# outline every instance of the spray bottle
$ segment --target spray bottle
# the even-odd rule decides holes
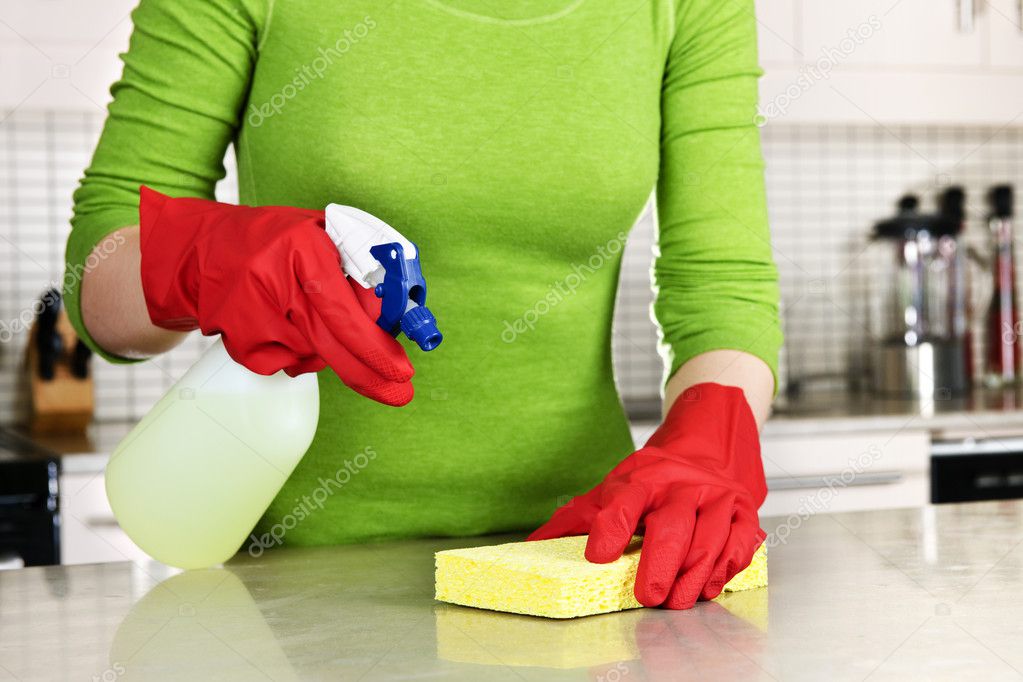
[[[179,568],[200,568],[222,563],[236,553],[305,453],[316,432],[319,410],[318,382],[315,373],[290,377],[282,371],[270,376],[258,375],[232,360],[218,339],[168,392],[113,451],[105,475],[107,496],[118,522],[132,540],[155,559]],[[418,248],[383,221],[357,208],[332,204],[325,209],[327,232],[340,252],[345,273],[362,288],[373,288],[382,305],[377,324],[395,337],[401,331],[426,352],[437,347],[442,339],[434,317],[425,304],[427,287],[420,268]]]

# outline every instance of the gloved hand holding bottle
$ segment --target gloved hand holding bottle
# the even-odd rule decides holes
[[[104,474],[108,499],[121,527],[137,545],[162,562],[184,568],[206,567],[225,561],[238,550],[301,460],[316,435],[320,412],[319,381],[310,373],[329,366],[353,389],[384,404],[403,405],[412,398],[412,366],[393,336],[402,332],[426,351],[436,348],[443,338],[426,303],[426,283],[420,267],[418,247],[383,221],[355,207],[330,204],[322,211],[280,207],[233,206],[200,199],[174,199],[142,187],[140,200],[139,259],[134,262],[146,313],[155,326],[176,331],[201,329],[204,334],[221,336],[169,390],[113,452]]]
[[[674,609],[690,609],[699,598],[713,599],[733,576],[747,566],[766,535],[759,527],[758,510],[766,496],[766,484],[761,459],[757,424],[741,388],[703,382],[687,389],[674,403],[661,426],[641,449],[626,457],[596,487],[555,511],[551,519],[529,536],[530,541],[589,533],[585,556],[594,563],[609,563],[621,556],[634,533],[644,536],[634,595],[645,607],[662,605]]]
[[[337,248],[325,231],[324,211],[284,207],[248,207],[192,198],[173,199],[143,186],[140,199],[141,279],[149,316],[154,324],[172,330],[200,329],[205,335],[219,333],[231,358],[253,371],[264,375],[283,370],[293,376],[330,367],[344,383],[361,394],[388,405],[402,405],[411,401],[413,368],[402,346],[374,322],[381,305],[371,289],[364,289],[346,278]]]

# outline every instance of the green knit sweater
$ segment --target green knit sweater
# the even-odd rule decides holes
[[[777,276],[769,244],[759,138],[754,122],[758,77],[753,0],[349,0],[143,0],[133,15],[135,29],[99,146],[77,193],[66,261],[79,273],[91,249],[113,230],[137,222],[138,186],[143,183],[173,196],[212,197],[228,144],[236,144],[242,202],[320,208],[331,202],[354,205],[380,217],[419,245],[432,308],[446,340],[431,354],[410,347],[416,398],[403,409],[384,407],[353,393],[330,372],[320,373],[321,413],[314,443],[256,529],[295,544],[341,543],[388,537],[476,534],[535,527],[560,503],[592,486],[633,447],[611,372],[611,321],[623,242],[655,187],[659,225],[655,312],[670,373],[698,353],[724,348],[745,350],[775,367],[780,340]],[[82,336],[78,289],[71,276],[67,308]]]

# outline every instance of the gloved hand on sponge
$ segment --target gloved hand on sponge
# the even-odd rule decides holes
[[[231,358],[255,372],[266,375],[282,370],[293,376],[330,367],[351,389],[387,405],[403,405],[411,401],[413,368],[402,346],[375,323],[381,305],[372,292],[347,281],[337,249],[325,231],[324,211],[279,206],[257,207],[231,205],[195,198],[171,198],[143,186],[140,195],[141,278],[148,312],[154,325],[180,331],[199,329],[206,335],[219,333]]]
[[[729,580],[747,566],[766,535],[759,527],[758,510],[766,496],[766,483],[761,459],[757,424],[741,389],[705,382],[688,388],[674,403],[661,426],[641,449],[626,457],[596,487],[555,511],[550,520],[530,535],[529,541],[588,534],[584,557],[594,563],[608,563],[619,559],[634,535],[644,535],[634,594],[640,604],[687,610],[699,599],[714,599]]]

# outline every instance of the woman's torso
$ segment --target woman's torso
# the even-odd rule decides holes
[[[317,439],[263,519],[256,535],[273,531],[288,543],[313,544],[420,535],[472,534],[528,527],[598,480],[633,447],[611,375],[610,330],[621,250],[628,232],[651,192],[658,170],[661,79],[672,19],[667,3],[600,0],[513,3],[426,0],[340,3],[277,1],[261,46],[237,148],[242,202],[320,207],[330,202],[355,205],[384,219],[420,246],[431,306],[446,337],[440,348],[428,354],[406,345],[416,370],[414,402],[400,410],[377,405],[343,387],[333,374],[320,374],[321,412]]]

